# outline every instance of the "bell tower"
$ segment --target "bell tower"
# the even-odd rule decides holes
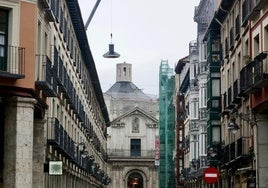
[[[117,64],[116,75],[116,82],[121,82],[123,81],[128,82],[132,82],[132,64],[129,64],[125,62],[123,63],[121,63]]]

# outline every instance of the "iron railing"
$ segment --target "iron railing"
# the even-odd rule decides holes
[[[268,86],[268,63],[267,52],[262,52],[258,55],[248,64],[240,71],[240,88],[244,88],[244,92],[247,94],[249,94],[253,93],[257,90],[261,88],[266,87]]]
[[[0,76],[14,78],[20,79],[25,77],[25,48],[14,46],[8,46],[7,49],[7,53],[3,52],[4,53],[2,57],[0,57]]]
[[[131,156],[131,150],[125,149],[108,149],[108,156],[113,157],[150,157],[154,158],[155,156],[155,150],[140,150],[140,156]]]
[[[49,97],[53,97],[57,96],[57,79],[56,81],[54,74],[53,76],[53,71],[52,64],[48,56],[44,55],[37,55],[36,58],[37,58],[36,63],[36,81],[35,81],[37,88],[41,89],[45,95]]]

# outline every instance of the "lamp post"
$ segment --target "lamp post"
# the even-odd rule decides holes
[[[241,120],[246,122],[251,126],[257,125],[257,123],[255,119],[255,116],[252,116],[252,114],[237,113],[236,109],[233,109],[230,115],[231,115],[231,119],[228,125],[228,129],[231,133],[236,134],[240,128],[238,124],[237,126],[236,119],[238,118],[242,119]],[[250,174],[247,178],[247,188],[255,188],[256,186],[256,179],[253,173],[253,169],[252,170]],[[253,168],[253,164],[252,164],[252,168]],[[249,136],[248,138],[250,138]],[[253,161],[251,162],[253,163]]]

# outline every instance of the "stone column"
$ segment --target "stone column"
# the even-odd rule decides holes
[[[257,169],[256,178],[257,187],[262,188],[267,188],[268,186],[268,175],[267,177],[268,171],[268,162],[267,158],[268,154],[268,116],[267,114],[259,115],[259,113],[256,117],[257,122],[257,126],[255,126],[255,131],[256,139],[255,137],[256,143],[256,154],[255,152],[256,158],[256,171]]]
[[[32,186],[33,148],[33,128],[34,106],[36,100],[32,98],[12,97],[6,104],[5,118],[4,153],[4,188],[31,188]]]
[[[46,118],[44,119],[35,119],[34,123],[33,136],[33,175],[34,173],[33,180],[33,188],[43,188],[44,186],[44,168],[43,170],[45,159],[45,144],[46,146],[45,132]]]

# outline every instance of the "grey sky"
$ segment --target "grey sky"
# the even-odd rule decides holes
[[[176,62],[181,58],[188,55],[188,46],[189,42],[196,39],[196,24],[193,20],[194,14],[194,7],[199,4],[199,0],[188,0],[184,1],[178,0],[102,0],[87,30],[88,41],[93,55],[103,92],[107,91],[115,82],[116,75],[115,74],[117,63],[127,62],[132,64],[132,82],[146,93],[151,94],[158,94],[159,70],[161,59],[167,59],[172,69]],[[95,0],[79,0],[80,6],[84,21],[86,21],[95,3]],[[110,36],[110,32],[114,35],[112,41],[115,46],[115,51],[121,55],[119,59],[105,59],[102,55],[108,51],[108,45],[111,41]]]

